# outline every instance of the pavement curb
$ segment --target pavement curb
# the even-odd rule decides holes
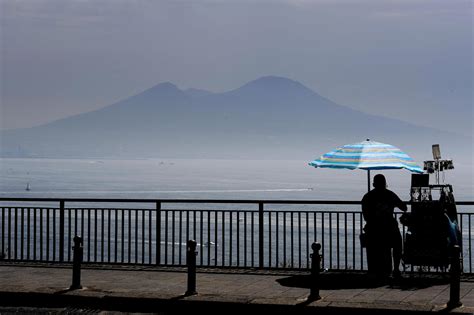
[[[398,314],[431,314],[435,312],[454,314],[473,314],[474,310],[461,307],[453,310],[441,309],[437,310],[414,306],[407,306],[403,309],[390,305],[374,307],[369,307],[363,303],[328,303],[323,300],[313,302],[309,301],[291,305],[271,300],[228,301],[216,300],[206,296],[196,295],[188,297],[183,296],[166,298],[154,297],[135,297],[104,295],[96,296],[86,296],[77,294],[73,290],[66,293],[8,292],[0,292],[0,305],[10,307],[66,308],[78,308],[93,310],[148,313],[158,312],[162,314],[180,314],[184,313],[197,314],[203,312],[207,314],[229,314],[251,312],[271,312],[271,314]]]

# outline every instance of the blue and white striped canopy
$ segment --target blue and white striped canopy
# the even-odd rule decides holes
[[[309,163],[311,166],[323,168],[335,168],[358,169],[371,170],[394,169],[406,169],[412,172],[423,173],[421,167],[416,164],[412,158],[398,148],[391,145],[367,140],[359,143],[345,145],[337,149],[323,155],[319,158]]]

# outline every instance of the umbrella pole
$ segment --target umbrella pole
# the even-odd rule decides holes
[[[368,187],[368,191],[370,191],[370,186],[371,188],[370,183],[370,179],[371,181],[370,176],[370,169],[368,169],[367,172]]]

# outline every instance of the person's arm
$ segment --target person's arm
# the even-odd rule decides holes
[[[366,222],[368,221],[369,213],[369,206],[367,200],[366,195],[365,195],[362,200],[361,203],[362,207],[362,211],[363,217]]]
[[[407,206],[396,194],[392,192],[393,194],[395,205],[396,207],[405,212],[407,211]]]

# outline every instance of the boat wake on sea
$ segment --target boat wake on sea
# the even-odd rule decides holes
[[[149,190],[125,191],[119,190],[115,191],[111,190],[107,191],[57,191],[54,193],[60,193],[65,195],[70,194],[92,194],[96,195],[105,194],[132,194],[155,193],[174,193],[178,194],[197,193],[234,193],[269,192],[298,192],[311,191],[315,188],[309,187],[311,188],[292,188],[270,189],[253,189],[219,190]],[[29,194],[43,194],[49,191],[37,191],[36,192],[32,192]],[[5,194],[20,193],[21,191],[15,192],[0,192],[0,195]]]

